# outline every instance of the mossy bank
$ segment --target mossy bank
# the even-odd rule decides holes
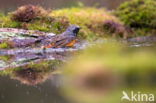
[[[154,0],[132,0],[128,1],[120,5],[119,7],[115,12],[116,15],[127,25],[134,29],[135,31],[136,36],[143,35],[149,35],[156,34],[156,12],[155,14],[156,8],[156,1]]]
[[[62,33],[70,24],[75,24],[81,26],[81,30],[78,36],[81,39],[90,40],[94,40],[105,37],[117,37],[126,38],[145,35],[151,35],[156,33],[156,29],[155,31],[156,25],[156,15],[154,12],[156,9],[156,1],[154,0],[132,0],[124,3],[120,5],[118,9],[114,10],[114,12],[110,12],[104,8],[84,7],[86,6],[78,7],[73,7],[60,9],[52,10],[46,10],[43,8],[39,6],[29,5],[25,5],[20,7],[16,10],[5,15],[2,12],[0,15],[0,27],[3,28],[19,28],[31,30],[37,30],[47,32],[52,32],[58,34]],[[2,47],[5,47],[4,43]]]
[[[111,37],[114,33],[119,34],[120,34],[121,37],[123,37],[123,35],[126,31],[122,22],[110,12],[106,10],[103,8],[100,9],[87,7],[77,7],[67,8],[55,10],[46,10],[39,6],[27,5],[20,7],[15,11],[11,12],[6,15],[2,14],[0,16],[0,27],[3,28],[19,28],[31,30],[38,30],[46,32],[52,32],[58,34],[62,32],[71,24],[75,24],[81,26],[82,29],[81,30],[79,34],[79,38],[84,39],[90,40],[94,40],[98,38],[105,37]],[[108,25],[108,22],[110,22],[114,23],[123,27],[124,29],[119,32],[116,31],[118,30],[117,26],[113,27],[111,23],[111,26],[109,28],[104,27]],[[116,29],[112,32],[113,31],[109,29],[113,29],[115,28]]]

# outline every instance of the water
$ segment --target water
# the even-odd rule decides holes
[[[66,52],[59,52],[43,53],[38,51],[38,53],[34,52],[21,52],[15,53],[13,50],[12,53],[8,55],[9,54],[4,54],[0,55],[0,103],[69,103],[62,95],[60,92],[60,87],[62,84],[62,82],[60,78],[61,76],[59,68],[63,63],[68,58],[70,57],[68,53]]]
[[[76,45],[75,48],[66,48],[52,49],[52,48],[44,50],[40,48],[30,48],[32,47],[24,48],[17,48],[5,50],[6,49],[1,49],[0,52],[0,103],[72,103],[67,100],[64,96],[61,91],[61,87],[63,86],[63,82],[61,78],[61,71],[62,71],[60,67],[62,66],[70,60],[78,51],[79,50],[87,48],[85,47],[92,45],[85,42]],[[15,32],[10,33],[4,32],[2,33],[5,33],[5,40],[6,38],[15,37],[21,39],[27,38],[28,37],[22,35],[27,35],[28,34],[24,31],[19,32],[22,34],[19,34],[14,31]],[[149,47],[153,45],[152,44],[146,43],[141,44],[137,43],[133,43],[129,46],[135,48]],[[99,43],[110,42],[108,41],[104,41],[100,40],[96,42]],[[0,35],[2,40],[3,39],[4,39],[3,35]],[[53,36],[55,35],[50,35]]]
[[[64,98],[63,97],[59,91],[59,88],[56,82],[57,81],[58,83],[58,76],[56,75],[51,75],[47,81],[41,84],[36,85],[34,86],[30,86],[23,84],[16,80],[14,80],[7,76],[1,77],[0,78],[0,103],[70,103]]]

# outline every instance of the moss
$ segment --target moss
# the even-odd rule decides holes
[[[107,37],[112,36],[112,33],[106,31],[108,30],[104,28],[104,23],[109,20],[122,25],[122,23],[114,16],[109,12],[104,9],[91,8],[81,6],[83,7],[75,7],[67,8],[56,10],[54,10],[45,17],[41,16],[32,20],[28,22],[24,22],[12,19],[13,17],[13,15],[9,15],[1,17],[0,18],[1,25],[0,26],[3,27],[20,28],[32,30],[38,30],[48,32],[52,32],[58,34],[62,33],[69,25],[70,24],[76,24],[80,26],[82,28],[78,36],[82,39],[93,40],[98,39],[96,38]],[[15,12],[18,14],[17,12],[19,9]],[[24,11],[23,9],[22,14]]]
[[[56,71],[55,73],[56,68],[57,70],[60,65],[61,67],[62,62],[59,60],[42,60],[38,62],[32,62],[29,64],[22,66],[14,68],[6,68],[5,70],[1,71],[0,72],[0,76],[10,76],[12,79],[19,80],[21,83],[29,85],[35,85],[43,82],[48,79],[49,75],[57,73]]]
[[[132,36],[133,32],[131,29],[131,28],[128,27],[123,25],[123,24],[118,23],[111,20],[108,20],[104,22],[104,30],[105,28],[106,32],[108,32],[108,33],[113,35],[113,37],[115,37],[119,36],[125,39],[126,39],[131,36]]]
[[[124,23],[132,27],[137,28],[156,28],[156,13],[153,11],[156,11],[156,1],[154,0],[130,0],[132,1],[128,1],[120,5],[120,6],[116,11],[117,16],[119,16]]]
[[[3,76],[12,75],[14,70],[15,71],[19,70],[19,68],[13,68],[11,69],[1,70],[0,72],[0,76]]]
[[[38,30],[48,32],[53,32],[57,34],[62,33],[69,25],[69,21],[64,17],[59,17],[55,18],[51,17],[46,17],[48,18],[43,18],[40,20],[36,20],[32,23],[28,23],[27,25],[27,29],[32,30]]]
[[[0,60],[7,61],[8,61],[13,57],[10,55],[6,55],[4,56],[0,56]]]
[[[156,30],[155,29],[145,28],[135,28],[134,31],[134,36],[136,37],[141,35],[142,36],[148,36],[156,34]]]
[[[5,14],[0,12],[0,17],[5,16],[3,15]]]
[[[26,5],[19,7],[17,10],[12,13],[11,14],[11,18],[13,21],[24,22],[30,22],[35,19],[39,18],[46,17],[48,13],[46,10],[41,7],[32,5]]]
[[[103,27],[104,21],[109,20],[110,20],[120,23],[120,21],[114,16],[108,12],[104,9],[88,8],[84,7],[80,8],[71,7],[73,8],[68,8],[57,10],[55,10],[49,15],[54,17],[63,16],[64,16],[68,18],[70,23],[72,24],[76,24],[81,26],[83,28],[80,33],[79,36],[83,38],[88,38],[88,39],[96,37],[100,37],[106,35],[106,32],[104,32],[104,28]]]
[[[0,17],[0,27],[3,28],[7,27],[8,28],[19,28],[21,24],[20,22],[13,21],[9,18],[11,17],[9,16],[2,15],[4,16]]]
[[[12,41],[9,41],[6,39],[2,40],[0,42],[0,49],[9,49],[14,47],[14,45]]]
[[[30,64],[23,66],[14,68],[10,68],[12,67],[6,69],[2,71],[0,71],[0,76],[3,75],[5,75],[14,76],[14,72],[29,68],[30,68],[37,72],[42,73],[50,73],[54,71],[60,66],[61,66],[62,62],[59,60],[54,60],[50,61],[46,60],[43,60],[37,63],[33,62],[30,63]],[[9,57],[7,58],[2,58],[5,59],[9,59]]]
[[[53,71],[59,66],[60,66],[62,62],[58,60],[49,61],[47,60],[42,60],[44,61],[40,61],[39,63],[33,63],[33,62],[26,66],[26,68],[32,68],[36,70],[44,72]]]
[[[8,43],[4,42],[5,43],[0,43],[0,48],[2,49],[11,48],[11,47]]]

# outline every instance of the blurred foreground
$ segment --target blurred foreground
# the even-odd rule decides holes
[[[90,48],[86,50],[75,59],[68,63],[68,64],[64,69],[63,75],[64,73],[63,79],[65,83],[62,89],[64,94],[68,98],[73,101],[77,101],[79,103],[126,103],[132,102],[134,103],[140,101],[138,102],[144,103],[146,102],[151,103],[155,102],[154,94],[155,96],[156,94],[156,79],[155,81],[156,75],[156,56],[155,51],[148,47],[144,48],[142,47],[140,48],[128,47],[119,43],[115,42],[112,41],[112,43],[100,44]],[[136,99],[134,99],[130,97],[132,92],[137,94]],[[122,101],[121,97],[124,95],[129,95],[129,98],[124,97]],[[153,49],[156,47],[152,47]],[[143,93],[144,96],[142,96]]]
[[[133,45],[124,45],[113,40],[110,40],[111,42],[100,43],[92,45],[85,50],[81,50],[76,52],[61,53],[56,53],[52,55],[48,53],[49,54],[36,54],[37,59],[29,59],[35,55],[26,55],[26,57],[21,55],[9,56],[1,56],[1,61],[10,62],[14,62],[17,58],[21,58],[17,65],[18,67],[8,67],[0,72],[1,78],[0,92],[1,96],[0,101],[3,101],[3,103],[8,103],[10,100],[13,103],[22,102],[20,101],[25,100],[31,103],[38,101],[40,103],[49,103],[52,101],[58,103],[122,103],[127,103],[132,102],[134,103],[138,101],[142,102],[155,103],[156,87],[156,59],[155,61],[156,55],[155,53],[156,49],[154,44],[150,46],[142,46],[138,47]],[[131,92],[137,95],[134,100],[131,97]],[[125,93],[129,96],[130,100],[126,98],[121,99],[125,94]],[[16,88],[16,93],[10,93],[10,88],[13,92],[12,88]],[[69,59],[73,53],[74,53],[75,57],[71,59]],[[5,87],[6,83],[12,87]],[[53,100],[51,100],[51,96],[55,96]],[[27,62],[23,65],[18,65],[19,64]],[[35,97],[33,94],[34,92],[37,93]],[[54,59],[48,59],[49,56]],[[18,97],[14,95],[14,94],[20,95]],[[13,80],[8,79],[9,76]],[[22,84],[18,83],[19,80]],[[5,80],[2,78],[8,78]],[[24,99],[18,99],[19,97]],[[27,99],[31,97],[31,100]],[[34,99],[39,98],[41,99]]]

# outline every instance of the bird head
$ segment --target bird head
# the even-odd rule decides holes
[[[78,33],[80,29],[80,27],[76,25],[71,25],[67,28],[66,32],[67,32],[71,35],[76,36]]]

